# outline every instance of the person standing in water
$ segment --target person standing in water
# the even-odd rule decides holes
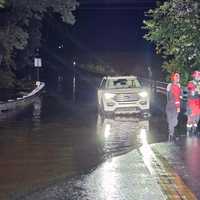
[[[178,122],[178,116],[180,112],[181,93],[180,78],[180,77],[179,73],[173,73],[171,76],[171,83],[168,84],[167,89],[167,98],[166,111],[168,126],[169,134],[169,138],[173,138],[174,134],[175,127],[177,126]]]
[[[200,116],[200,71],[197,71],[197,70],[192,73],[192,80],[190,81],[189,82],[187,86],[188,92],[187,110],[187,118],[188,116],[187,123],[187,135],[189,135],[191,133],[195,133],[197,130],[197,128]]]

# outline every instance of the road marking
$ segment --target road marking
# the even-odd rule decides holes
[[[140,153],[142,154],[144,162],[150,173],[156,177],[158,183],[161,187],[166,198],[166,199],[171,200],[197,200],[196,196],[191,190],[184,182],[181,178],[175,171],[165,158],[156,151],[153,151],[150,146],[151,145],[145,145],[140,148]]]

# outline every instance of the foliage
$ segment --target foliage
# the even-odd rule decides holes
[[[103,64],[95,63],[87,63],[89,64],[82,65],[79,67],[90,72],[101,75],[112,75],[116,74],[116,70],[111,67],[111,66]]]
[[[15,78],[12,72],[10,71],[5,71],[1,69],[0,72],[0,88],[13,88],[15,84]]]
[[[3,68],[10,72],[6,75],[10,75],[20,67],[19,65],[16,65],[16,56],[20,62],[23,66],[28,65],[31,57],[33,56],[35,48],[40,47],[41,37],[41,31],[42,21],[45,15],[45,13],[50,12],[59,14],[63,21],[64,22],[70,24],[74,24],[75,20],[72,12],[75,10],[78,4],[76,0],[14,0],[0,0],[0,16],[1,20],[0,25],[0,70],[3,66]]]
[[[4,8],[6,4],[6,0],[0,0],[0,8]]]
[[[200,14],[199,10],[200,6],[200,2],[197,0],[170,0],[165,2],[157,8],[153,10],[149,10],[145,15],[149,18],[144,21],[144,27],[147,31],[147,34],[143,37],[147,40],[155,43],[156,47],[156,52],[162,55],[165,60],[163,67],[166,71],[170,73],[176,71],[181,73],[183,83],[186,83],[192,70],[199,69],[200,63],[200,33],[199,35],[200,27]]]

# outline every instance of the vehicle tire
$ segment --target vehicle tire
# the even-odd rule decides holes
[[[112,116],[113,116],[113,112],[107,111],[104,110],[104,105],[102,100],[101,103],[99,106],[99,111],[100,115],[106,118],[108,118]]]
[[[98,110],[99,114],[103,115],[104,113],[104,108],[102,100],[101,101],[100,105],[99,103],[98,106]]]
[[[101,112],[101,106],[98,102],[97,108],[99,115]]]

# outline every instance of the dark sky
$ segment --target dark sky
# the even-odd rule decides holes
[[[121,51],[134,51],[139,49],[143,50],[146,46],[145,42],[143,39],[144,32],[141,28],[144,17],[144,12],[150,8],[155,7],[155,0],[91,0],[80,0],[80,6],[76,14],[77,22],[73,28],[74,31],[73,34],[90,48],[94,51]]]
[[[147,66],[152,66],[160,65],[159,59],[155,55],[153,46],[148,42],[143,39],[144,31],[142,28],[144,17],[144,13],[151,8],[155,8],[156,4],[156,0],[79,0],[80,5],[76,12],[74,13],[76,17],[76,22],[74,26],[62,26],[66,28],[61,28],[59,36],[60,43],[64,44],[63,50],[66,55],[66,52],[71,53],[73,57],[81,62],[90,62],[93,60],[111,64],[112,65],[131,72],[146,70]]]

